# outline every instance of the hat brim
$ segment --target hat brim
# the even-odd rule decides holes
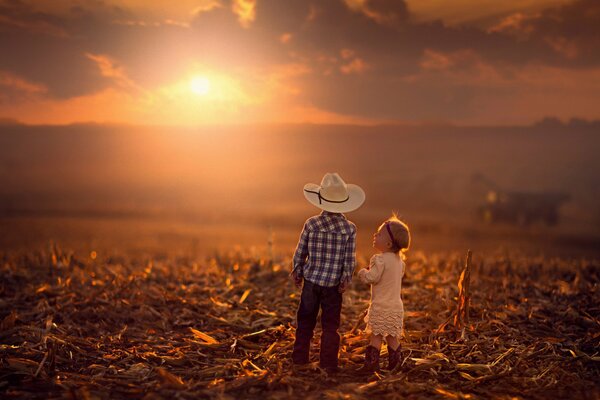
[[[310,183],[304,186],[304,195],[307,200],[316,207],[326,211],[340,213],[350,212],[356,210],[364,203],[366,196],[362,188],[357,185],[351,184],[347,184],[348,200],[342,203],[334,203],[323,201],[319,204],[319,195],[311,192],[319,192],[322,187],[316,184]]]

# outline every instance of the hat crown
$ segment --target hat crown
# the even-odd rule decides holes
[[[360,207],[365,200],[365,194],[362,188],[354,184],[346,184],[338,173],[326,173],[323,177],[320,185],[309,183],[304,186],[304,196],[310,203],[323,210],[335,213],[341,213],[353,211]]]
[[[348,192],[347,185],[339,175],[338,173],[327,173],[323,178],[321,184],[321,196],[329,200],[336,201],[345,201],[348,197]]]

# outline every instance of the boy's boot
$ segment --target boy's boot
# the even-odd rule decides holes
[[[380,351],[374,347],[369,345],[366,349],[364,365],[357,371],[360,374],[369,374],[379,370],[379,365]]]
[[[388,370],[393,370],[399,363],[401,356],[401,348],[400,346],[395,350],[388,346]]]

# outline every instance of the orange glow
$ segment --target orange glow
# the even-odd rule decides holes
[[[300,64],[291,64],[272,69],[261,81],[252,82],[206,70],[197,70],[178,81],[144,91],[126,89],[121,85],[117,88],[110,88],[88,95],[65,99],[46,98],[44,87],[14,75],[0,74],[0,85],[27,94],[29,101],[4,105],[2,114],[32,124],[67,124],[75,121],[82,122],[177,125],[259,123],[352,123],[364,125],[390,122],[328,111],[306,103],[303,88],[296,79],[313,72],[310,67]],[[479,87],[508,88],[517,85],[523,89],[518,95],[492,98],[480,98],[480,114],[463,121],[470,124],[487,123],[509,124],[526,122],[552,114],[564,119],[577,115],[593,117],[597,112],[597,96],[600,68],[573,70],[554,67],[532,66],[517,70],[510,70],[510,74],[503,73],[468,51],[449,53],[426,51],[421,62],[421,71],[404,78],[406,82],[416,84],[434,79],[438,74],[457,83],[472,83]],[[210,83],[210,90],[204,95],[195,94],[190,83],[198,76],[206,78]],[[510,118],[503,118],[497,110],[511,109]],[[562,93],[558,97],[550,93]]]
[[[192,74],[186,78],[158,88],[151,92],[143,101],[143,106],[144,111],[152,114],[152,118],[162,119],[162,123],[190,125],[207,123],[211,124],[218,123],[239,123],[246,111],[260,102],[260,96],[252,96],[248,94],[247,84],[239,79],[212,71],[204,70],[200,73]]]

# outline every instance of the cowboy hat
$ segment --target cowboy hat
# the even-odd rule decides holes
[[[322,180],[321,185],[311,183],[304,185],[304,195],[309,202],[317,207],[326,211],[338,213],[350,212],[359,208],[365,200],[365,194],[362,188],[353,184],[346,184],[338,173],[326,173]]]

